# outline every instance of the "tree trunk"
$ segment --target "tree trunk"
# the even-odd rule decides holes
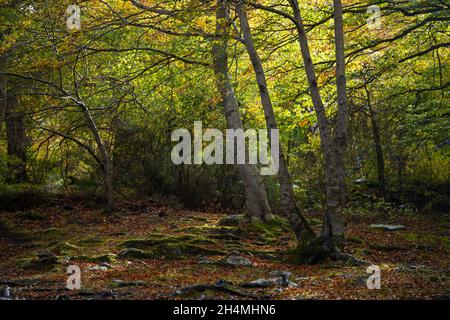
[[[347,125],[346,126],[347,108],[347,104],[345,90],[345,65],[342,64],[343,56],[343,43],[342,24],[342,6],[340,11],[341,13],[339,20],[339,8],[335,14],[335,19],[337,23],[335,21],[336,47],[336,56],[339,61],[339,66],[336,74],[338,81],[338,102],[339,106],[338,119],[338,126],[334,141],[331,135],[331,127],[327,117],[318,86],[314,67],[311,56],[307,37],[297,0],[289,0],[294,14],[298,38],[309,86],[311,97],[318,120],[320,132],[321,144],[325,162],[325,178],[326,186],[327,206],[322,234],[326,246],[332,247],[337,246],[343,246],[345,234],[345,227],[342,214],[342,211],[345,200],[345,169],[343,163],[343,154],[345,150]]]
[[[330,190],[330,200],[324,224],[323,235],[328,238],[332,245],[343,246],[345,237],[345,225],[342,211],[346,203],[346,189],[345,184],[346,170],[344,161],[344,157],[347,145],[348,107],[346,88],[345,63],[344,44],[343,17],[343,10],[341,0],[334,0],[334,19],[335,41],[336,71],[337,100],[338,104],[337,122],[335,132],[333,147],[335,165],[334,172],[336,179]]]
[[[372,105],[370,93],[366,84],[365,86],[365,90],[367,98],[367,103],[369,111],[369,115],[371,123],[373,140],[376,153],[377,165],[377,170],[378,182],[381,194],[384,199],[386,196],[386,189],[385,172],[384,157],[381,142],[380,132],[376,117],[376,113]]]
[[[26,137],[26,132],[24,120],[24,116],[18,109],[18,100],[16,95],[7,94],[6,99],[5,118],[7,138],[8,165],[9,173],[7,181],[10,183],[21,183],[27,181],[26,164],[27,157],[26,152],[27,148]]]
[[[113,211],[115,206],[114,203],[114,189],[113,182],[114,184],[113,164],[109,155],[107,151],[106,147],[101,138],[99,131],[91,114],[87,106],[82,102],[78,100],[78,104],[82,110],[87,122],[96,142],[96,144],[100,152],[102,161],[104,176],[105,195],[106,201],[106,211],[109,212]]]
[[[254,44],[245,7],[246,6],[236,2],[236,10],[238,14],[243,35],[246,47],[248,53],[254,69],[258,85],[261,101],[264,111],[267,129],[268,129],[269,141],[271,141],[271,130],[274,129],[278,130],[278,128],[269,92],[266,81],[266,78],[262,63]],[[314,237],[314,233],[308,224],[307,220],[303,216],[297,205],[292,187],[292,183],[285,156],[280,147],[279,156],[279,167],[278,178],[280,183],[281,209],[283,213],[287,216],[294,231],[299,241],[308,240]]]
[[[221,94],[228,129],[243,129],[243,125],[240,117],[239,106],[232,87],[228,72],[228,62],[227,41],[229,29],[229,24],[227,13],[229,9],[225,0],[217,0],[218,7],[216,14],[216,33],[224,35],[220,39],[215,42],[212,49],[215,73],[217,78],[218,89]],[[272,213],[268,203],[265,188],[261,177],[255,165],[244,164],[242,165],[237,165],[238,170],[243,183],[246,195],[246,203],[249,219],[252,221],[267,221],[273,219]]]

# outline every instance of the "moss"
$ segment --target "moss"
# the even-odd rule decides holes
[[[192,220],[203,222],[208,222],[208,219],[207,218],[194,216],[193,218],[192,216]]]
[[[146,257],[157,258],[163,257],[171,259],[183,258],[192,255],[221,255],[225,252],[218,250],[206,248],[193,243],[194,239],[188,235],[184,235],[179,237],[171,236],[153,239],[136,239],[128,240],[122,243],[121,246],[126,248],[139,250],[143,252]]]
[[[73,252],[77,252],[80,251],[81,248],[68,242],[60,242],[55,245],[51,245],[48,249],[49,250],[56,253],[65,254]]]
[[[255,234],[260,237],[261,240],[267,243],[275,243],[278,239],[281,234],[285,232],[290,231],[289,225],[285,219],[277,216],[270,221],[266,223],[259,221],[254,221],[248,226],[244,227],[247,232]]]
[[[76,256],[71,257],[71,260],[80,261],[90,262],[95,263],[103,263],[101,262],[112,263],[116,261],[117,255],[115,254],[109,253],[107,254],[95,256],[88,256],[84,255]]]
[[[360,238],[356,237],[349,237],[345,239],[349,242],[352,242],[358,244],[363,244],[364,242],[364,240]]]
[[[217,242],[216,240],[203,238],[195,238],[190,241],[191,244],[216,244]]]
[[[289,249],[283,253],[285,261],[296,264],[315,264],[320,262],[326,259],[328,252],[326,249],[319,245],[315,244],[309,244],[311,245],[303,246],[300,245],[295,248]]]
[[[323,221],[320,219],[314,218],[310,218],[312,219],[308,219],[308,224],[311,226],[319,226],[323,225]]]
[[[183,246],[195,245],[204,244],[215,244],[218,242],[213,239],[209,239],[199,235],[186,235],[188,234],[180,235],[176,235],[170,236],[159,234],[153,234],[148,237],[150,238],[142,239],[132,239],[124,241],[119,245],[122,247],[129,248],[148,249],[152,249],[156,246],[160,245]]]
[[[23,261],[25,262],[23,266],[26,269],[43,271],[48,272],[52,271],[57,269],[59,265],[60,265],[67,260],[64,257],[60,256],[50,256],[46,257],[40,257],[42,258],[37,257],[29,259],[24,259]]]
[[[91,237],[93,238],[84,239],[79,241],[78,244],[82,246],[94,246],[100,244],[101,244],[105,241],[103,239],[95,237]]]
[[[441,236],[430,234],[421,234],[413,233],[409,232],[411,233],[405,233],[404,236],[405,240],[416,243],[419,242],[429,245],[440,246],[444,246],[448,248],[450,248],[450,238],[447,236]]]
[[[61,238],[65,236],[66,235],[66,231],[65,230],[53,227],[52,227],[38,231],[32,232],[33,233],[28,233],[29,235],[32,239],[51,240],[56,240]]]
[[[246,216],[244,215],[229,215],[220,220],[219,225],[220,226],[238,226],[246,221]]]
[[[320,263],[333,256],[336,252],[335,248],[342,248],[346,240],[342,237],[336,237],[332,239],[323,236],[319,236],[305,235],[305,236],[302,242],[299,242],[297,247],[293,249],[285,251],[285,260],[289,261],[296,264],[315,264]]]
[[[134,248],[130,248],[120,252],[119,255],[121,258],[138,259],[153,259],[154,257],[153,253],[138,249]]]

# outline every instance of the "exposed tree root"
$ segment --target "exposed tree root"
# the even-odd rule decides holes
[[[331,240],[323,236],[319,236],[306,243],[302,243],[294,251],[295,256],[294,259],[297,263],[304,264],[317,264],[328,260],[337,261],[341,261],[354,266],[371,265],[369,261],[362,260],[350,254],[342,252],[341,248],[343,247],[343,239],[335,240],[337,239]]]
[[[224,292],[232,295],[236,295],[248,298],[256,299],[260,300],[261,299],[270,298],[268,297],[263,297],[241,289],[233,285],[223,282],[225,281],[220,281],[215,284],[199,284],[191,286],[186,287],[176,292],[176,295],[187,295],[191,293],[207,291],[208,290],[220,292]]]

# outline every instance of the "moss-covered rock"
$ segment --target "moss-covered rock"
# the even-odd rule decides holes
[[[119,252],[118,256],[121,258],[138,259],[153,259],[154,257],[153,253],[138,249],[134,248],[128,248]]]
[[[71,257],[70,260],[81,261],[96,263],[113,263],[117,260],[117,256],[116,254],[108,253],[108,254],[93,256],[88,256],[84,255],[76,256]]]
[[[30,269],[42,271],[49,271],[55,269],[59,265],[63,263],[67,262],[65,258],[61,256],[57,256],[50,251],[46,251],[36,254],[38,255],[29,259],[24,260],[27,261],[24,265],[24,269]]]
[[[223,251],[207,248],[185,241],[181,241],[176,238],[169,237],[161,239],[141,239],[129,240],[122,243],[121,246],[128,248],[120,252],[119,256],[126,257],[136,258],[135,255],[137,255],[141,258],[159,258],[164,257],[170,259],[181,259],[187,256],[206,255],[220,255],[224,253]],[[129,252],[126,250],[132,250]]]
[[[33,239],[44,240],[49,240],[47,241],[53,240],[57,240],[62,238],[66,235],[66,231],[65,230],[53,227],[49,227],[51,228],[48,228],[30,233],[28,233],[29,237]]]
[[[91,238],[84,239],[79,241],[78,244],[81,246],[95,246],[103,243],[104,241],[104,239],[99,238],[95,237],[91,237]]]
[[[225,217],[219,222],[219,226],[238,226],[243,223],[246,222],[246,216],[244,215],[230,215]]]
[[[79,252],[81,248],[68,242],[60,242],[55,245],[49,247],[49,251],[50,250],[56,253],[62,254],[66,254],[74,252]]]

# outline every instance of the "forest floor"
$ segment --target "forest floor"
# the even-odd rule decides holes
[[[267,227],[259,225],[251,226],[233,225],[233,220],[221,225],[224,214],[188,211],[166,207],[155,202],[125,204],[120,212],[108,216],[100,210],[91,208],[87,202],[70,202],[64,204],[17,212],[1,212],[3,229],[0,233],[0,287],[10,286],[12,296],[22,299],[269,299],[429,299],[450,297],[450,218],[449,214],[433,215],[400,215],[374,214],[370,216],[351,214],[347,215],[348,239],[347,252],[381,267],[381,290],[368,290],[366,283],[367,277],[366,266],[352,266],[331,261],[318,265],[306,266],[293,263],[286,252],[296,246],[294,236],[282,218]],[[296,284],[286,287],[272,280],[262,281],[253,286],[264,286],[258,288],[241,285],[254,280],[275,278],[270,274],[277,270],[291,272],[290,280]],[[78,265],[81,270],[81,290],[67,290],[66,283],[68,276],[66,272],[69,265]],[[406,229],[395,231],[385,231],[369,227],[375,223],[403,224]],[[315,229],[321,230],[321,213],[306,214]],[[227,265],[225,261],[230,254],[239,266]]]

